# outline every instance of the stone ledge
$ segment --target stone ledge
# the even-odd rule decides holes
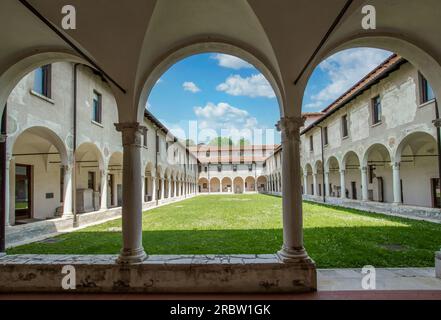
[[[65,292],[61,286],[61,281],[65,275],[61,273],[62,267],[66,265],[74,266],[76,273],[77,288],[75,292],[142,292],[204,293],[215,292],[243,293],[282,292],[304,292],[315,291],[317,287],[316,265],[303,260],[296,263],[282,263],[276,255],[191,255],[175,256],[171,255],[151,256],[141,264],[125,266],[116,264],[117,255],[8,255],[0,258],[0,292]]]

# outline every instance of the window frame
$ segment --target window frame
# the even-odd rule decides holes
[[[33,91],[38,94],[47,98],[51,99],[52,97],[52,92],[51,88],[52,82],[52,66],[53,65],[49,64],[48,65],[44,65],[38,68],[37,69],[37,70],[41,70],[41,78],[37,79],[37,74],[35,74],[34,79]],[[36,80],[41,81],[40,86],[41,84],[41,93],[40,90],[36,88]]]
[[[324,126],[326,127],[323,127],[323,140],[324,146],[328,146],[329,142],[328,135],[328,126]]]
[[[420,86],[420,99],[421,104],[425,104],[435,100],[436,97],[432,87],[431,88],[430,84],[426,78],[420,73],[419,72]],[[433,97],[429,99],[429,87],[431,91],[433,96]]]
[[[349,129],[348,120],[348,116],[349,115],[345,114],[341,116],[342,133],[342,138],[344,139],[349,137]]]
[[[98,90],[93,90],[92,108],[92,121],[95,123],[102,125],[102,109],[103,111],[102,104],[102,94],[97,91]],[[97,116],[97,112],[95,102],[95,98],[97,97],[98,99],[98,118]]]
[[[382,123],[382,107],[381,98],[379,94],[371,99],[371,115],[372,119],[371,124],[373,125],[377,125]]]
[[[310,152],[313,152],[314,150],[314,144],[313,137],[312,133],[309,137],[309,146]],[[276,168],[277,166],[277,159],[276,161]]]

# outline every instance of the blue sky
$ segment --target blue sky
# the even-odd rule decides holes
[[[191,137],[195,141],[194,135],[189,134],[189,121],[197,121],[198,137],[196,142],[202,142],[212,135],[232,135],[235,141],[242,136],[255,143],[280,143],[280,136],[273,128],[279,117],[279,107],[275,95],[268,82],[258,70],[246,62],[235,57],[222,54],[208,53],[191,56],[177,63],[164,73],[153,89],[148,99],[147,108],[177,136],[181,138]],[[392,53],[381,50],[363,48],[343,51],[327,59],[318,66],[311,77],[306,90],[303,107],[303,112],[319,111],[324,108],[376,66],[388,57]]]

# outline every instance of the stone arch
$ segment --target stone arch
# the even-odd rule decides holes
[[[244,181],[242,177],[235,177],[233,181],[233,189],[235,194],[239,194],[244,192]]]
[[[256,179],[254,177],[250,176],[247,176],[245,180],[245,191],[248,192],[253,192],[257,191],[256,188]]]
[[[267,186],[268,180],[266,176],[259,176],[257,179],[257,191],[260,192],[266,192],[267,190]]]
[[[367,35],[355,34],[329,47],[316,57],[307,72],[304,82],[304,91],[309,80],[313,72],[321,62],[338,52],[353,48],[358,48],[367,47],[387,50],[395,53],[403,57],[418,69],[430,83],[436,95],[441,97],[441,64],[429,53],[430,51],[406,39],[400,34],[375,34],[375,31]]]
[[[214,177],[210,179],[210,192],[216,193],[220,192],[221,188],[221,183],[219,179],[220,178]]]
[[[232,192],[233,190],[233,188],[232,179],[228,177],[224,177],[221,182],[222,186],[222,192]]]
[[[399,163],[400,188],[402,204],[425,207],[441,207],[441,201],[436,192],[440,175],[437,158],[438,152],[437,140],[430,133],[418,131],[407,135],[401,140],[396,149],[393,162]]]
[[[170,51],[163,56],[164,58],[160,61],[144,76],[138,97],[138,119],[142,119],[145,106],[149,95],[152,89],[162,75],[172,66],[178,62],[193,55],[212,52],[221,53],[232,55],[242,59],[253,65],[263,74],[270,84],[274,91],[278,101],[280,115],[284,116],[284,110],[283,106],[285,100],[284,95],[283,82],[280,78],[278,73],[274,68],[270,66],[270,63],[259,54],[254,54],[236,43],[229,41],[210,41],[202,40],[200,41],[191,41],[190,43],[184,44]]]
[[[209,191],[209,182],[207,178],[203,177],[201,177],[200,179],[199,177],[198,183],[199,193],[208,193]]]

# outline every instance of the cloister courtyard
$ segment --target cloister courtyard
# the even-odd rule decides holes
[[[260,194],[232,195],[203,195],[149,210],[143,213],[143,246],[148,254],[156,255],[217,254],[221,255],[234,254],[267,254],[277,252],[282,242],[282,200],[278,197]],[[304,201],[304,234],[306,250],[316,263],[318,268],[351,268],[372,265],[376,267],[433,267],[433,255],[441,241],[441,224],[407,219],[329,206]],[[117,254],[121,247],[121,218],[79,230],[41,241],[9,249],[7,254]]]

